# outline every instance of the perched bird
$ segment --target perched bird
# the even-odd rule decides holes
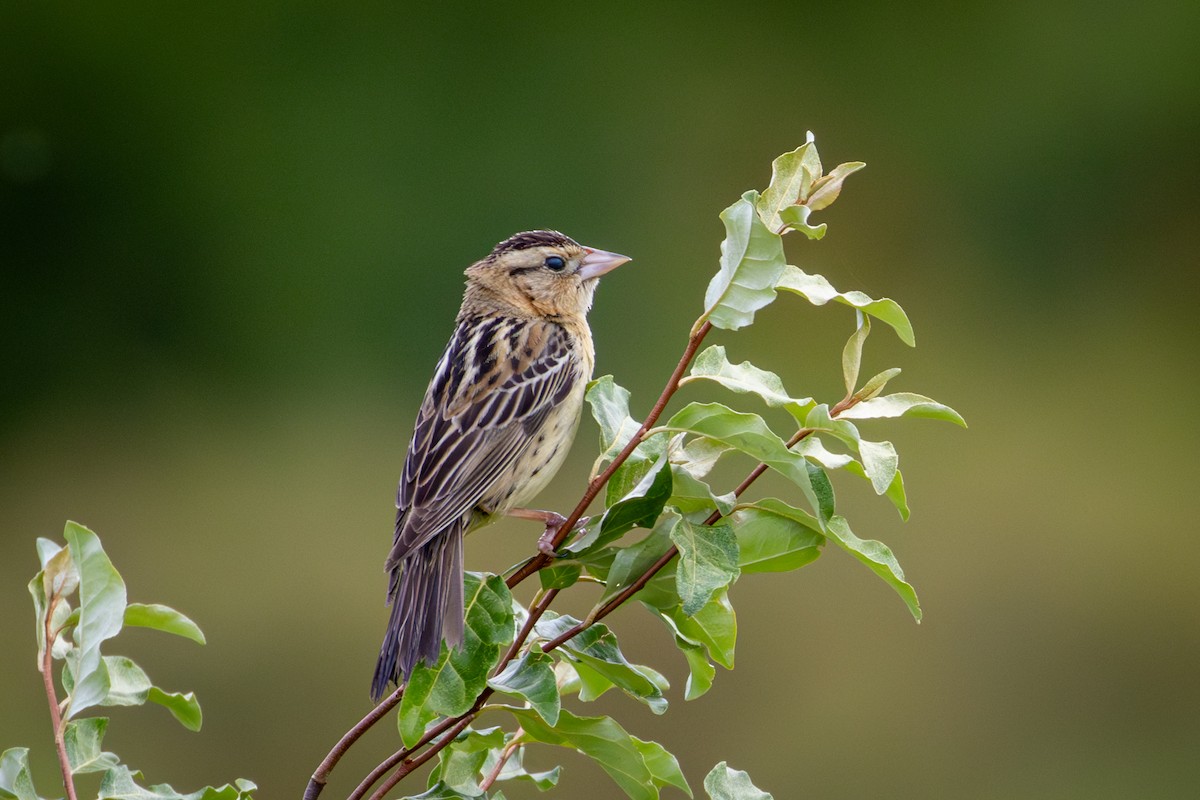
[[[565,520],[557,514],[522,507],[544,488],[565,460],[580,419],[585,388],[594,367],[593,343],[586,318],[599,277],[629,260],[624,256],[583,246],[559,232],[543,230],[519,233],[498,244],[488,256],[468,267],[465,293],[454,332],[440,360],[420,408],[396,496],[397,510],[393,545],[386,562],[390,618],[372,683],[372,699],[378,703],[392,681],[399,686],[418,662],[436,663],[443,638],[451,648],[462,643],[464,627],[463,540],[467,533],[505,513],[545,523],[542,547]]]

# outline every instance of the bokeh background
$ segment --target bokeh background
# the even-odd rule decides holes
[[[196,618],[209,635],[208,647],[132,630],[123,645],[167,689],[196,689],[207,716],[202,734],[186,733],[161,709],[115,709],[108,744],[151,779],[186,789],[249,776],[267,798],[297,797],[322,754],[362,712],[384,618],[382,560],[389,543],[392,495],[419,397],[452,324],[465,266],[513,231],[548,226],[637,260],[605,280],[593,315],[599,374],[614,373],[644,414],[676,359],[716,261],[720,210],[746,189],[767,184],[770,160],[814,131],[826,162],[867,161],[829,212],[824,242],[788,241],[792,260],[838,285],[900,300],[915,323],[920,348],[908,351],[881,326],[868,344],[867,371],[904,367],[893,387],[930,394],[965,414],[970,430],[919,420],[870,428],[898,444],[914,513],[903,526],[887,504],[843,482],[842,499],[858,533],[891,543],[921,595],[927,620],[918,627],[887,587],[839,551],[794,574],[745,578],[732,591],[740,622],[738,665],[695,704],[682,701],[683,661],[640,607],[612,618],[628,652],[673,677],[672,709],[661,719],[622,697],[601,703],[632,731],[676,751],[694,786],[723,758],[779,797],[1193,798],[1200,779],[1200,546],[1196,530],[1198,162],[1200,158],[1200,8],[1195,3],[789,4],[454,4],[453,8],[268,2],[253,4],[3,5],[0,23],[0,747],[30,745],[43,793],[57,790],[50,732],[34,662],[27,581],[36,569],[35,536],[59,536],[68,517],[98,530],[136,600],[168,602]],[[712,340],[783,375],[793,392],[838,398],[840,345],[853,323],[846,308],[813,308],[784,297],[747,332]],[[513,521],[469,542],[472,567],[498,569],[529,553],[537,530]],[[326,794],[341,797],[397,740],[385,724],[341,766]],[[577,496],[595,449],[591,422],[544,504],[565,509]],[[618,790],[584,758],[549,752],[565,761],[562,797],[618,797]]]

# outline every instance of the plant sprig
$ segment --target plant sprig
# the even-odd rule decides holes
[[[566,747],[587,754],[634,800],[654,800],[667,785],[692,793],[674,757],[656,743],[639,740],[609,717],[578,717],[562,703],[572,693],[583,703],[616,688],[660,714],[667,710],[666,681],[656,670],[627,661],[604,618],[635,597],[664,622],[690,668],[685,699],[702,696],[712,684],[716,664],[732,669],[737,624],[728,590],[742,574],[791,571],[814,561],[831,540],[892,586],[918,622],[922,612],[915,593],[891,550],[879,541],[859,539],[837,507],[830,473],[844,471],[866,481],[907,519],[910,512],[894,445],[862,436],[857,421],[917,415],[964,424],[957,411],[913,393],[881,394],[900,369],[889,369],[859,383],[862,354],[873,319],[890,327],[910,347],[916,343],[908,317],[894,300],[835,290],[830,281],[786,263],[782,237],[793,230],[814,241],[824,237],[827,226],[809,224],[810,215],[837,200],[846,177],[865,166],[853,161],[824,173],[811,133],[804,145],[775,159],[769,188],[746,193],[720,215],[726,230],[719,264],[679,361],[646,418],[637,424],[629,415],[629,394],[608,375],[594,381],[585,395],[602,434],[595,473],[553,542],[557,560],[538,552],[502,581],[495,575],[468,575],[467,597],[486,596],[489,614],[468,603],[467,630],[481,645],[443,652],[438,664],[417,667],[407,682],[343,737],[312,776],[304,799],[316,800],[342,753],[397,704],[403,747],[375,768],[348,798],[370,798],[379,800],[413,770],[439,756],[423,798],[502,797],[494,785],[519,778],[549,789],[557,779],[525,772],[521,755],[533,743]],[[797,295],[818,306],[834,302],[854,308],[855,326],[841,356],[846,395],[833,404],[791,395],[778,375],[747,362],[731,363],[723,346],[700,347],[713,328],[734,331],[748,326],[781,292]],[[660,421],[680,386],[714,384],[790,414],[794,431],[780,436],[762,416],[713,402],[691,402]],[[770,797],[722,762],[703,782],[710,797],[741,799]],[[600,585],[602,594],[582,621],[549,610],[560,592],[579,584]],[[790,480],[803,503],[773,498],[746,500],[744,494],[768,468]],[[721,494],[707,482],[714,464],[739,454],[756,464],[736,487]],[[510,716],[515,730],[472,728],[477,716],[493,708]],[[543,585],[528,608],[513,600],[510,590],[536,573]],[[602,490],[605,509],[574,529]],[[497,694],[514,699],[519,705],[492,704]]]
[[[143,787],[141,773],[126,766],[114,753],[103,751],[103,739],[109,725],[109,718],[82,716],[83,712],[101,706],[135,706],[150,702],[163,706],[188,730],[199,731],[203,722],[200,706],[193,693],[168,692],[153,684],[142,668],[125,656],[104,655],[100,649],[126,626],[149,628],[205,644],[204,634],[192,620],[166,605],[127,603],[126,585],[104,551],[98,536],[83,525],[68,521],[64,531],[65,546],[44,538],[36,540],[41,569],[28,585],[35,609],[38,663],[49,708],[59,766],[68,800],[77,800],[76,776],[100,773],[99,800],[249,800],[256,788],[252,782],[240,779],[231,784],[182,795],[167,784]],[[30,772],[27,748],[11,748],[0,754],[0,800],[40,800]],[[60,701],[54,679],[54,662],[61,662],[60,682],[65,694]],[[78,606],[72,609],[71,599],[77,595]]]

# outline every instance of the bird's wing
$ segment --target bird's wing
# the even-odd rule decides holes
[[[568,332],[553,323],[503,318],[461,321],[443,355],[420,410],[397,493],[397,519],[394,545],[388,559],[389,568],[396,566],[403,557],[473,509],[529,445],[551,411],[565,399],[581,378]]]

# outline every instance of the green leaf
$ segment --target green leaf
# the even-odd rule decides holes
[[[107,771],[102,781],[99,796],[103,800],[250,800],[251,793],[258,788],[253,782],[242,779],[218,788],[208,787],[189,794],[181,794],[165,783],[143,788],[137,781],[141,773],[134,773],[126,766],[120,765]]]
[[[504,582],[499,576],[467,572],[465,579],[465,621],[463,644],[450,650],[443,644],[440,658],[434,666],[418,664],[409,677],[399,711],[399,730],[404,743],[411,747],[420,739],[427,724],[439,714],[453,716],[467,712],[486,685],[488,676],[499,659],[501,648],[511,642],[515,634],[512,596]]]
[[[561,702],[553,667],[554,659],[538,650],[530,650],[507,664],[501,673],[490,679],[486,684],[495,690],[523,698],[550,726],[557,722]]]
[[[756,311],[772,302],[775,297],[774,287],[786,264],[781,237],[766,227],[755,208],[759,195],[752,190],[720,214],[725,225],[726,236],[721,245],[720,269],[710,282],[705,295],[705,311],[698,321],[697,326],[707,320],[718,328],[736,330],[752,323]]]
[[[685,615],[691,616],[707,604],[715,591],[728,586],[738,578],[738,544],[732,528],[726,523],[720,523],[710,526],[691,522],[681,518],[671,529],[670,536],[679,551],[677,571],[677,589]]]
[[[671,497],[672,473],[668,463],[666,448],[634,488],[617,502],[609,507],[597,522],[589,524],[587,533],[566,549],[573,554],[584,554],[614,541],[636,527],[652,527],[661,513],[666,502]]]
[[[683,433],[671,439],[674,444],[672,456],[673,463],[677,464],[697,479],[702,479],[711,471],[721,457],[733,449],[729,446],[708,438],[693,438],[689,440],[680,448],[677,443],[686,437]]]
[[[759,415],[738,412],[717,403],[691,403],[673,416],[663,427],[668,430],[682,431],[712,439],[727,447],[737,450],[765,463],[802,486],[807,484],[805,458],[788,450],[785,442],[776,435]]]
[[[125,607],[124,624],[131,627],[145,627],[183,637],[202,645],[206,643],[205,637],[199,627],[185,615],[165,605],[157,604],[130,603]]]
[[[861,458],[862,474],[870,480],[876,494],[885,494],[891,485],[898,467],[898,456],[891,442],[874,442],[863,440],[854,424],[842,419],[831,419],[827,405],[822,404],[813,408],[804,424],[813,430],[831,434],[855,450]],[[811,437],[795,449],[811,457],[826,466],[833,468],[853,467],[849,462],[834,465],[831,460],[825,459],[814,449],[819,446],[812,444]]]
[[[672,493],[668,503],[684,515],[701,513],[706,516],[714,510],[719,510],[722,515],[728,514],[736,503],[736,495],[731,492],[719,495],[715,494],[711,487],[707,482],[695,477],[682,465],[672,464],[673,479]]]
[[[126,603],[126,591],[124,583],[105,553],[97,536],[90,530],[73,522],[67,522],[64,533],[71,556],[80,573],[80,618],[73,637],[77,648],[71,666],[74,679],[74,687],[65,717],[72,718],[87,708],[101,703],[109,692],[100,649],[101,644],[116,635],[121,630]]]
[[[853,396],[857,404],[877,396],[890,380],[901,373],[901,368],[891,368],[876,375],[864,384]],[[845,417],[847,412],[844,411],[839,416]]]
[[[109,690],[98,705],[109,706],[139,706],[145,703],[153,686],[147,674],[131,659],[121,656],[104,656],[103,661],[109,684]]]
[[[199,704],[193,692],[181,693],[168,693],[157,687],[151,687],[148,696],[148,700],[164,707],[186,728],[197,733],[202,728],[202,712]]]
[[[807,205],[793,205],[781,210],[779,215],[782,222],[790,229],[802,233],[811,240],[821,240],[827,231],[827,225],[823,223],[813,226],[808,221],[812,210]]]
[[[502,728],[494,727],[486,730],[467,729],[458,735],[453,742],[439,753],[439,763],[431,772],[428,782],[430,790],[439,785],[469,796],[480,793],[479,783],[484,766],[492,749],[502,749],[505,745],[505,736]]]
[[[409,795],[403,800],[486,800],[487,795],[479,791],[473,792],[462,792],[440,781],[419,795]]]
[[[577,561],[561,559],[555,561],[538,571],[539,580],[543,589],[563,589],[575,584],[581,575],[583,565]]]
[[[814,517],[779,500],[768,498],[740,508],[731,517],[739,548],[739,566],[744,574],[791,571],[812,562],[820,555],[825,539],[819,522]]]
[[[894,478],[885,495],[893,504],[899,512],[902,519],[906,521],[909,519],[910,511],[907,502],[903,479],[901,471],[897,470]]]
[[[64,744],[72,774],[82,774],[107,771],[119,765],[119,759],[115,754],[103,751],[102,742],[109,720],[102,717],[94,717],[67,722],[64,732]]]
[[[561,768],[557,766],[550,770],[541,772],[529,772],[524,766],[524,756],[525,746],[520,746],[513,754],[501,769],[496,778],[496,782],[515,780],[531,782],[541,792],[547,791],[556,785],[560,776]],[[484,773],[488,773],[494,768],[497,754],[493,752],[488,754],[488,758],[484,766]]]
[[[564,709],[556,726],[548,726],[533,712],[523,709],[510,708],[529,738],[539,742],[574,749],[589,757],[605,770],[625,793],[634,800],[657,800],[661,787],[674,786],[691,796],[691,791],[678,766],[676,759],[656,743],[642,741],[628,734],[618,723],[607,717],[577,717]]]
[[[856,419],[893,418],[907,416],[945,420],[966,428],[965,420],[953,409],[922,395],[904,392],[864,400],[850,407],[840,414],[841,418]]]
[[[585,679],[586,671],[579,669],[580,663],[634,698],[644,703],[656,714],[665,713],[668,703],[662,692],[668,685],[664,677],[650,668],[630,663],[620,651],[616,637],[608,627],[600,623],[596,623],[567,640],[558,648],[575,662],[581,679]],[[566,615],[554,616],[547,614],[535,626],[536,635],[548,641],[555,639],[580,623],[577,619]]]
[[[705,646],[711,659],[727,669],[733,669],[737,629],[735,612],[728,599],[727,589],[722,589],[698,612],[691,616],[684,614],[681,604],[666,608],[647,605],[662,617],[672,631],[692,644]]]
[[[867,566],[893,588],[905,602],[916,621],[921,622],[922,612],[914,589],[905,579],[904,573],[891,550],[884,543],[874,540],[862,540],[853,533],[844,517],[833,515],[826,527],[828,536],[841,547]]]
[[[591,407],[593,416],[600,428],[600,462],[611,461],[624,447],[641,426],[630,417],[629,409],[630,392],[617,384],[610,374],[591,381],[585,395],[585,399]]]
[[[772,162],[772,176],[770,184],[757,201],[756,208],[765,226],[772,231],[778,232],[784,227],[779,215],[782,210],[806,199],[814,183],[821,177],[822,169],[816,147],[810,135],[809,140],[794,151],[780,155]]]
[[[787,392],[780,377],[774,373],[760,369],[746,360],[735,366],[728,361],[724,346],[714,345],[701,352],[695,359],[690,370],[690,375],[679,382],[681,386],[693,382],[703,380],[713,381],[734,392],[755,394],[769,406],[784,409],[801,422],[815,403],[811,398],[794,399]]]
[[[705,778],[704,787],[712,800],[773,800],[773,796],[760,790],[754,786],[746,772],[729,768],[726,762],[722,761],[715,766]]]
[[[839,197],[845,178],[867,166],[864,162],[848,162],[839,165],[826,175],[814,183],[806,204],[813,212],[825,209]]]
[[[35,546],[38,554],[41,567],[44,570],[50,559],[64,549],[64,546],[57,543],[50,539],[43,537],[38,537],[35,542]]]
[[[676,646],[682,652],[689,667],[689,676],[685,684],[685,700],[693,700],[703,695],[710,689],[715,676],[715,667],[710,663],[706,648],[700,643],[680,634],[672,618],[666,614],[654,609],[659,616],[673,633]]]
[[[36,792],[28,762],[28,748],[16,747],[5,750],[0,756],[0,798],[22,800],[41,800]]]
[[[606,582],[606,588],[600,601],[601,604],[636,582],[645,572],[663,556],[672,545],[670,538],[670,530],[679,518],[678,512],[668,507],[650,534],[640,541],[618,550],[609,570],[603,578]],[[676,602],[673,597],[670,602]]]
[[[870,331],[870,318],[860,313],[857,315],[859,324],[855,331],[845,345],[842,357],[844,382],[848,395],[852,394],[855,390],[861,363],[862,348]]]
[[[79,586],[80,580],[80,574],[72,559],[69,548],[64,547],[48,559],[43,569],[43,588],[47,601],[56,596],[62,598],[73,594]]]
[[[915,339],[911,325],[904,311],[895,301],[888,299],[875,300],[861,292],[855,291],[840,293],[821,275],[810,275],[792,265],[787,265],[776,282],[775,288],[800,295],[816,306],[824,305],[832,300],[858,309],[891,326],[903,342],[915,347]]]

